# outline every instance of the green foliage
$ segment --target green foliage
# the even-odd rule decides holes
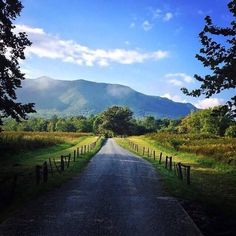
[[[115,106],[108,109],[99,115],[86,117],[82,116],[63,118],[54,116],[50,119],[38,118],[32,118],[26,121],[23,121],[19,123],[12,119],[5,119],[3,129],[7,131],[26,131],[49,132],[92,132],[98,134],[103,134],[109,137],[116,135],[125,135],[130,134],[135,135],[139,135],[147,133],[163,131],[175,133],[191,133],[195,134],[199,133],[204,134],[210,134],[223,136],[225,134],[225,130],[231,125],[235,124],[235,122],[229,115],[226,109],[222,109],[222,107],[217,107],[193,112],[181,120],[161,119],[156,119],[152,116],[147,116],[141,119],[134,119],[132,115],[132,111],[127,108]]]
[[[181,89],[185,94],[193,96],[199,96],[202,94],[208,98],[215,94],[216,94],[226,89],[236,89],[236,79],[235,81],[236,73],[236,37],[236,23],[235,19],[236,15],[236,4],[235,0],[231,0],[228,5],[229,10],[232,15],[233,19],[231,23],[228,27],[219,27],[214,25],[210,16],[206,16],[205,19],[206,24],[202,32],[200,32],[199,36],[203,47],[200,50],[200,54],[196,54],[196,58],[201,61],[204,66],[209,68],[212,72],[212,75],[207,75],[203,77],[198,75],[194,75],[195,79],[201,82],[200,88],[190,92],[185,88]],[[236,117],[236,95],[227,103]],[[219,42],[215,41],[216,36],[219,36]]]
[[[230,137],[234,137],[235,139],[236,135],[236,125],[235,124],[230,126],[226,129],[225,136]]]
[[[5,131],[0,133],[0,153],[2,153],[1,157],[4,157],[6,155],[17,153],[20,151],[34,150],[39,148],[43,148],[51,146],[58,144],[69,143],[73,143],[73,139],[75,139],[83,136],[87,136],[87,134],[83,133],[66,133],[56,132],[52,133],[46,132],[5,132]]]
[[[19,0],[12,1],[8,1],[4,0],[0,2],[0,67],[0,125],[2,125],[2,118],[7,117],[11,117],[19,121],[21,118],[26,119],[27,113],[34,112],[33,107],[33,103],[26,104],[22,104],[16,101],[16,95],[15,90],[21,87],[21,81],[25,79],[24,74],[20,72],[19,60],[25,60],[24,51],[25,47],[31,45],[31,42],[27,38],[26,33],[21,32],[17,34],[14,31],[15,25],[14,27],[13,22],[20,13],[23,7]]]
[[[107,110],[100,114],[100,122],[98,126],[98,130],[102,133],[109,135],[107,136],[118,135],[122,135],[129,134],[130,132],[131,122],[133,113],[129,108],[125,107],[114,106],[107,109]]]
[[[179,133],[205,133],[223,136],[225,132],[225,131],[233,122],[232,118],[228,115],[227,109],[224,110],[219,107],[214,107],[216,108],[211,108],[194,112],[182,119],[182,120],[177,129]]]
[[[134,143],[139,145],[139,155],[151,162],[161,176],[164,187],[170,194],[191,204],[195,209],[204,209],[212,218],[223,219],[227,222],[235,223],[236,203],[236,165],[233,165],[233,161],[228,162],[226,153],[231,150],[231,157],[234,157],[234,164],[236,164],[236,144],[235,139],[218,137],[209,134],[199,135],[192,134],[184,135],[169,133],[157,133],[147,135],[130,137],[127,139],[119,138],[115,139],[124,147],[134,152],[132,148],[130,149],[129,140]],[[176,177],[176,171],[168,171],[165,167],[165,160],[160,165],[158,157],[154,160],[153,156],[146,158],[145,157],[142,152],[142,146],[156,151],[156,158],[161,151],[163,157],[168,156],[172,156],[174,163],[180,162],[191,166],[191,184],[187,185]],[[172,147],[165,145],[171,140],[176,140],[181,142],[180,149],[178,152]],[[192,149],[193,147],[197,147],[202,153],[206,152],[209,147],[212,155],[196,155]],[[229,231],[228,223],[221,232],[224,234],[226,232],[233,235],[235,231]],[[184,144],[188,152],[182,151]],[[205,223],[205,216],[202,222]],[[220,155],[222,159],[217,159]],[[192,211],[191,207],[190,214]]]
[[[193,153],[197,155],[202,155],[214,158],[214,159],[225,163],[229,163],[235,165],[236,163],[236,142],[235,138],[226,138],[214,135],[210,133],[200,134],[178,134],[167,132],[160,132],[158,133],[154,133],[145,135],[145,137],[151,140],[155,140],[157,144],[163,147],[178,151],[185,152]]]
[[[32,131],[47,132],[45,131],[52,132],[93,132],[93,124],[95,117],[91,116],[87,118],[82,116],[69,118],[60,118],[56,116],[54,116],[50,119],[38,118],[32,118],[26,121],[22,121],[19,123],[12,119],[8,119],[4,120],[4,123],[3,130],[8,131]]]
[[[102,146],[104,139],[93,136],[83,133],[64,133],[34,132],[2,132],[0,135],[0,185],[0,195],[1,199],[0,208],[0,222],[9,217],[9,213],[13,213],[17,209],[31,199],[43,192],[59,186],[73,177],[79,174],[91,158]],[[54,159],[58,162],[60,160],[60,156],[69,153],[73,155],[74,151],[79,147],[90,144],[95,141],[97,141],[95,148],[88,153],[82,155],[70,164],[70,167],[65,169],[63,174],[56,171],[55,165],[52,166],[54,171],[53,176],[50,175],[47,183],[40,185],[35,185],[35,165],[42,165],[43,162],[48,161],[49,158]],[[12,184],[12,180],[15,174],[17,174],[17,184],[15,190],[15,197],[8,203],[6,196],[11,195]],[[7,145],[4,151],[1,150],[4,145]]]

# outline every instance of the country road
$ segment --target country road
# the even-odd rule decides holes
[[[0,235],[4,235],[8,236],[15,235],[44,235],[51,236],[55,235],[102,236],[110,235],[133,236],[139,235],[144,236],[162,235],[170,236],[174,235],[189,236],[202,235],[200,233],[190,218],[176,200],[168,196],[162,189],[160,183],[161,179],[157,174],[152,166],[146,161],[134,155],[117,145],[113,139],[109,139],[102,148],[92,159],[82,174],[62,186],[43,195],[31,202],[12,217],[7,220],[0,225]]]

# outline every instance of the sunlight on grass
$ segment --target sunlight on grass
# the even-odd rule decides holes
[[[70,168],[66,168],[62,175],[55,170],[53,176],[49,175],[49,180],[47,184],[35,185],[35,165],[42,165],[44,161],[55,158],[55,160],[60,160],[60,155],[71,154],[73,158],[74,151],[79,147],[90,144],[97,141],[98,137],[86,134],[85,135],[81,134],[59,133],[61,134],[54,134],[64,141],[42,148],[43,147],[33,150],[29,149],[19,150],[19,153],[17,154],[2,156],[0,160],[1,163],[0,168],[0,186],[6,193],[11,189],[13,177],[17,173],[17,187],[15,190],[15,197],[10,205],[4,206],[4,202],[0,204],[2,211],[0,215],[0,220],[5,218],[8,214],[8,213],[13,211],[24,202],[42,192],[50,189],[53,187],[59,186],[67,180],[80,173],[83,168],[94,154],[100,149],[103,139],[99,139],[95,148],[89,152],[84,154],[78,158],[77,157],[75,162],[71,161]],[[14,139],[14,133],[10,133],[10,140],[14,140],[14,143],[18,140],[22,141],[28,139],[33,141],[38,140],[37,134],[32,132],[30,135],[26,135],[26,137],[18,139],[19,132]],[[40,136],[41,141],[45,136],[46,143],[52,134],[50,133],[41,133]],[[3,159],[5,158],[9,159],[6,161]],[[28,142],[27,145],[31,145]]]
[[[220,161],[217,157],[215,160],[213,156],[196,155],[195,153],[188,153],[181,151],[177,151],[169,147],[165,147],[154,139],[152,139],[143,135],[144,136],[132,136],[127,138],[134,143],[139,145],[139,155],[152,163],[162,177],[164,182],[164,187],[173,195],[180,198],[191,200],[197,200],[209,208],[217,208],[227,213],[236,213],[236,171],[235,166]],[[167,156],[172,156],[174,162],[180,162],[191,166],[191,186],[188,186],[177,178],[174,173],[166,170],[163,164],[159,165],[159,155],[162,151],[164,159]],[[142,151],[142,147],[149,148],[150,151],[155,150],[156,152],[156,160],[153,160],[153,157],[148,158],[146,153],[144,158]],[[127,139],[116,138],[116,141],[125,148],[133,152],[130,148]],[[225,203],[222,205],[222,200]]]

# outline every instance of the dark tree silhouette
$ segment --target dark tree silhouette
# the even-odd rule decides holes
[[[25,59],[24,52],[25,47],[31,45],[31,42],[27,38],[26,33],[22,32],[16,34],[14,31],[15,25],[14,27],[13,22],[20,13],[23,7],[20,1],[16,0],[0,0],[0,125],[2,125],[2,118],[7,117],[11,117],[18,121],[22,118],[25,119],[27,118],[27,113],[35,112],[33,108],[34,104],[32,103],[26,104],[22,104],[16,101],[16,95],[15,90],[21,87],[21,81],[25,79],[24,74],[20,72],[19,59]]]
[[[231,0],[228,4],[229,11],[233,14],[233,19],[229,27],[219,27],[214,25],[210,16],[206,16],[205,19],[206,24],[203,30],[199,35],[202,46],[204,46],[200,50],[200,54],[196,54],[196,58],[203,63],[204,67],[208,67],[212,71],[211,75],[200,76],[198,75],[194,75],[195,79],[201,82],[201,85],[199,89],[196,89],[189,92],[186,88],[182,88],[182,90],[185,94],[196,97],[203,95],[207,98],[211,97],[214,94],[220,93],[222,90],[229,89],[235,89],[236,85],[236,23],[235,19],[236,15],[236,0]],[[236,116],[236,96],[234,96],[227,103],[231,111],[232,115]],[[222,39],[222,35],[224,39],[225,39],[223,43],[217,42],[214,40],[218,35]]]

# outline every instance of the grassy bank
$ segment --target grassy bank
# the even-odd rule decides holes
[[[166,142],[177,144],[181,142],[177,136],[169,137],[165,139],[161,136],[157,138],[157,134],[154,136],[149,135],[145,136],[134,136],[127,139],[117,139],[117,142],[123,147],[132,151],[129,146],[128,141],[129,140],[139,145],[139,155],[143,157],[152,163],[160,174],[162,178],[163,185],[170,194],[182,200],[198,204],[212,217],[221,217],[221,225],[227,224],[231,224],[236,217],[236,167],[232,163],[218,158],[214,158],[214,155],[203,155],[189,150],[196,150],[185,143],[185,150],[188,149],[188,152],[180,150],[180,144],[177,151],[172,145],[166,145]],[[172,156],[174,162],[181,162],[191,166],[191,185],[189,186],[177,178],[173,171],[169,171],[164,168],[164,161],[160,166],[159,161],[159,155],[161,151],[164,157],[167,156]],[[153,157],[147,158],[147,154],[142,155],[142,146],[156,151],[157,158],[153,161]],[[213,139],[207,140],[206,138],[201,140],[197,143],[203,142],[202,152],[208,148],[203,145],[207,146],[209,142],[214,146]],[[235,145],[235,140],[231,140],[230,142],[223,140],[226,144]],[[224,156],[224,150],[228,150],[227,148],[223,148],[221,152]],[[217,140],[215,145],[224,145],[219,144],[219,140]]]
[[[49,172],[48,181],[49,182],[36,185],[35,168],[36,165],[42,165],[44,161],[48,161],[49,159],[59,161],[61,155],[71,154],[73,158],[74,151],[78,148],[92,143],[97,140],[98,137],[86,134],[53,133],[55,136],[51,138],[53,139],[58,137],[59,142],[57,142],[53,145],[47,145],[43,148],[37,148],[33,150],[29,148],[20,149],[18,154],[10,154],[8,153],[2,156],[0,160],[0,176],[1,202],[0,206],[1,210],[0,217],[0,221],[2,221],[23,204],[29,200],[37,196],[41,193],[49,190],[60,185],[69,179],[76,175],[78,175],[91,158],[101,147],[103,139],[99,139],[96,143],[96,146],[89,152],[83,154],[70,163],[70,167],[65,169],[64,173],[59,173],[53,164],[53,175]],[[51,133],[35,133],[31,133],[29,138],[35,142],[35,136],[41,135],[40,139],[43,142],[48,140]],[[17,175],[16,187],[14,189],[14,194],[8,195],[11,193],[13,184],[13,176]],[[8,197],[13,195],[12,200]]]

